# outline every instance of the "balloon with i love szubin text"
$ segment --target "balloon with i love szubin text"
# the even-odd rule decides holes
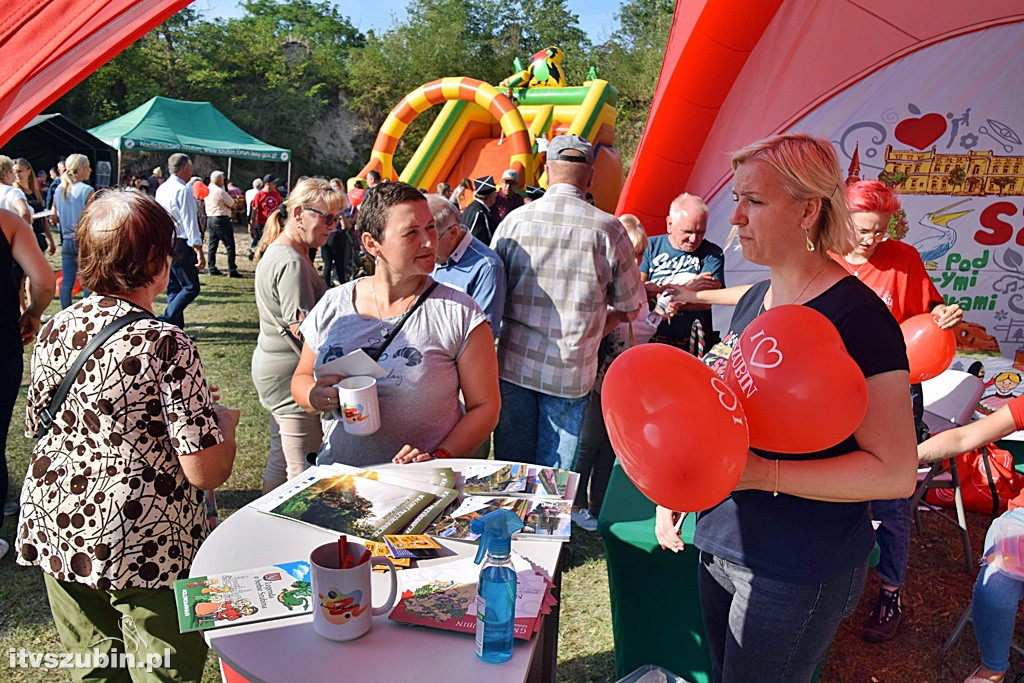
[[[836,328],[823,314],[806,306],[784,305],[773,308],[754,319],[746,328],[731,353],[725,373],[725,381],[738,397],[748,421],[751,447],[779,453],[810,453],[820,451],[840,443],[857,429],[866,414],[868,397],[866,381],[860,368],[850,356]]]
[[[705,510],[724,500],[736,486],[745,466],[748,450],[747,422],[736,395],[713,371],[693,356],[677,348],[660,344],[644,344],[627,350],[612,363],[605,377],[601,393],[602,409],[611,444],[625,472],[641,492],[654,502],[671,509],[683,512]]]

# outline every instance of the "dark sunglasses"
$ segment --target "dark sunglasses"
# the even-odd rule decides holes
[[[337,214],[326,213],[314,208],[310,207],[302,207],[306,210],[314,213],[324,218],[325,223],[328,227],[334,225],[339,218]]]

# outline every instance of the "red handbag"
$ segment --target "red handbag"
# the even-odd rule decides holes
[[[1011,453],[992,444],[981,447],[956,457],[961,486],[962,496],[965,510],[987,514],[995,516],[1006,511],[1008,501],[1018,496],[1024,486],[1024,479],[1015,471],[1013,457]],[[943,507],[954,507],[954,490],[950,488],[928,489],[925,498],[926,502]]]

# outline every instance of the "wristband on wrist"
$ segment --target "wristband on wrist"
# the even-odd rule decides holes
[[[437,448],[432,454],[434,458],[441,459],[450,459],[454,457],[448,450],[441,448]]]

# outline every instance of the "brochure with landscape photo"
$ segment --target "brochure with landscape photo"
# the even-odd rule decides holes
[[[487,498],[479,496],[467,496],[457,508],[440,518],[435,524],[431,534],[439,537],[456,540],[473,541],[479,539],[479,534],[473,533],[470,529],[470,525],[473,520],[495,510],[502,509],[509,510],[524,520],[529,508],[530,501],[524,498],[508,497],[495,497]]]
[[[464,481],[463,486],[463,492],[467,494],[488,494],[493,495],[502,494],[527,493],[529,470],[528,464],[509,464],[486,464],[467,466],[463,472]]]
[[[435,500],[435,495],[419,490],[351,474],[337,474],[328,467],[313,467],[300,476],[252,503],[257,510],[339,532],[367,539],[380,540],[384,534],[400,533],[425,508]]]
[[[174,580],[174,590],[180,633],[256,622],[310,613],[312,607],[312,599],[309,563],[305,561],[296,561],[269,566],[214,575]]]
[[[571,529],[571,513],[572,501],[564,500],[540,500],[531,503],[531,507],[525,519],[525,528],[513,537],[520,539],[570,541]]]

